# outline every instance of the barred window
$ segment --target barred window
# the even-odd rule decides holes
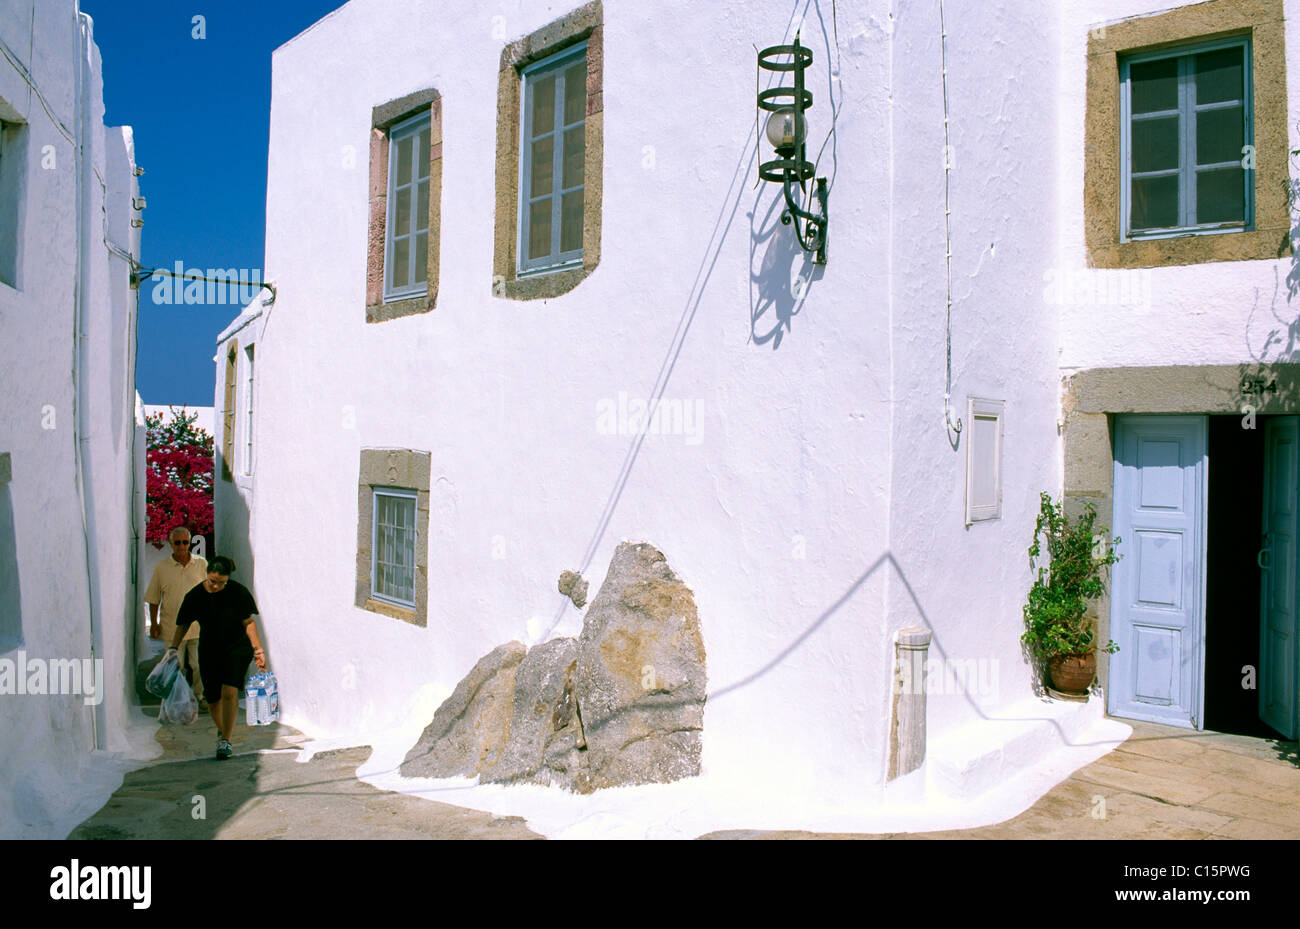
[[[415,607],[416,545],[416,494],[414,490],[386,488],[374,490],[374,535],[372,549],[372,594],[374,598],[409,607]]]

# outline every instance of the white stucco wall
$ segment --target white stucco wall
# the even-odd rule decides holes
[[[1126,272],[1150,299],[1119,303],[1117,282],[1105,298],[1076,302],[1070,298],[1061,309],[1061,366],[1067,369],[1178,364],[1196,365],[1296,361],[1300,356],[1289,332],[1298,314],[1288,290],[1288,275],[1293,275],[1293,257],[1272,260],[1218,262]],[[1083,203],[1086,49],[1089,28],[1186,5],[1135,0],[1096,0],[1087,4],[1064,4],[1058,34],[1058,76],[1062,105],[1058,152],[1059,174],[1060,258],[1042,269],[1056,271],[1059,280],[1075,280],[1086,267]],[[1286,48],[1288,83],[1293,85],[1300,63],[1300,8],[1286,0]],[[1300,148],[1300,96],[1288,89],[1289,148]],[[1045,290],[1050,283],[1038,274],[1034,285]],[[1115,270],[1100,272],[1099,281],[1116,274]]]
[[[893,311],[890,326],[895,397],[892,425],[890,626],[924,625],[934,630],[931,659],[971,663],[981,677],[975,687],[957,687],[955,679],[929,696],[928,727],[934,737],[1031,695],[1029,669],[1021,658],[1022,605],[1033,578],[1026,558],[1042,491],[1060,491],[1055,315],[1035,304],[1038,287],[1025,268],[1038,268],[1053,258],[1055,150],[1051,144],[1058,93],[1053,78],[1054,35],[1060,27],[1055,4],[1042,5],[1029,17],[1018,4],[946,4],[952,253],[952,403],[966,430],[954,449],[944,425],[945,307],[943,174],[944,148],[939,9],[931,0],[895,4],[893,160]],[[970,436],[968,397],[1003,401],[1002,518],[965,525],[966,454]]]
[[[1,0],[0,40],[25,69],[31,83],[9,61],[0,61],[0,99],[25,122],[25,148],[4,152],[22,168],[20,265],[16,287],[0,283],[0,324],[7,336],[0,345],[0,451],[10,452],[14,476],[10,483],[24,640],[0,659],[103,659],[105,700],[92,708],[81,695],[0,695],[0,836],[63,837],[68,810],[86,802],[79,783],[90,767],[92,750],[124,751],[134,660],[131,632],[135,606],[133,567],[137,529],[132,474],[144,477],[134,438],[134,366],[135,300],[125,259],[107,250],[105,239],[134,256],[139,255],[139,234],[129,226],[136,187],[131,130],[104,128],[100,63],[88,18],[80,18],[74,2]],[[81,139],[85,158],[77,158],[76,139]]]
[[[952,451],[944,427],[943,120],[936,4],[879,3],[806,8],[802,40],[814,50],[811,149],[815,153],[839,113],[818,172],[832,176],[830,260],[799,301],[790,294],[791,275],[808,269],[773,206],[779,192],[754,180],[754,50],[793,35],[789,3],[604,4],[604,168],[601,266],[575,290],[551,301],[514,302],[491,296],[497,69],[502,46],[568,11],[507,4],[501,29],[474,3],[415,9],[386,0],[353,1],[274,53],[266,272],[280,292],[259,353],[259,444],[252,546],[266,638],[282,680],[286,721],[320,731],[353,731],[401,722],[428,684],[447,692],[484,652],[509,639],[578,631],[582,615],[555,592],[561,570],[581,567],[596,591],[619,540],[652,541],[696,593],[710,663],[704,763],[710,772],[865,794],[884,782],[893,633],[917,622],[934,628],[938,656],[995,663],[996,692],[931,702],[931,731],[942,732],[1030,693],[1017,641],[1037,492],[1059,489],[1056,317],[1037,306],[1038,278],[1023,271],[1054,260],[1055,149],[1051,145],[1056,17],[957,5],[948,20],[953,137],[953,403],[963,418],[967,395],[1006,400],[1003,520],[964,527],[965,442]],[[436,310],[380,325],[364,324],[367,191],[365,154],[372,106],[429,86],[443,94],[442,270]],[[377,446],[432,452],[428,629],[419,629],[353,607],[359,450]],[[664,397],[704,403],[701,441],[649,435],[623,478],[631,437],[597,433],[600,400],[649,396],[668,370]],[[1043,224],[1022,221],[1031,200]]]

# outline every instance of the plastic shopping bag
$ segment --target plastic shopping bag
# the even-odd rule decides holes
[[[278,687],[274,673],[269,671],[253,673],[247,680],[245,698],[246,722],[249,726],[270,725],[278,720]]]
[[[197,701],[191,688],[183,675],[177,674],[168,695],[161,705],[158,720],[164,724],[175,724],[188,725],[194,723],[198,717]]]
[[[179,656],[175,653],[169,653],[161,660],[146,679],[145,686],[149,693],[161,698],[166,698],[170,693],[174,679],[178,676],[179,668]]]

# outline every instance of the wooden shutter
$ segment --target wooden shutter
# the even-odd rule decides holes
[[[237,343],[232,341],[227,350],[224,387],[222,458],[222,478],[230,482],[233,478],[231,466],[234,446],[235,411],[235,387],[237,352]]]

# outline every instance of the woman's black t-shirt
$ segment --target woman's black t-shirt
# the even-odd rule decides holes
[[[209,592],[201,582],[186,594],[178,611],[176,622],[178,626],[185,627],[196,621],[200,623],[200,647],[204,649],[217,648],[228,650],[249,644],[243,621],[259,611],[250,592],[238,582],[229,581],[221,591]]]

